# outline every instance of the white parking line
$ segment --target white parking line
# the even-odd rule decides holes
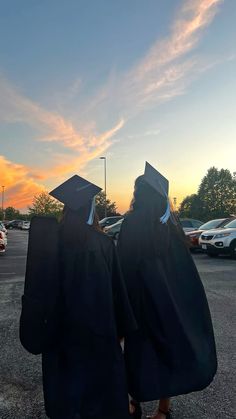
[[[0,275],[16,275],[16,273],[14,272],[8,272],[4,273],[0,272]]]

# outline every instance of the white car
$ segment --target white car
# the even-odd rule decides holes
[[[234,220],[225,225],[222,229],[210,230],[206,231],[202,233],[199,239],[199,243],[203,251],[204,251],[210,256],[217,256],[220,254],[226,254],[231,255],[232,259],[236,259],[236,218]]]
[[[3,231],[7,236],[8,232],[3,222],[1,220],[0,222],[0,231]]]
[[[5,253],[7,245],[7,232],[3,224],[4,223],[0,223],[0,253]]]
[[[125,218],[122,218],[114,224],[110,226],[104,228],[104,231],[107,235],[115,240],[118,240],[119,235],[122,223],[123,223],[124,219]]]
[[[180,222],[185,233],[188,232],[196,230],[196,229],[200,228],[200,226],[204,224],[203,222],[195,219],[185,218],[180,218]]]
[[[21,230],[29,230],[30,228],[30,221],[23,221],[21,225]]]

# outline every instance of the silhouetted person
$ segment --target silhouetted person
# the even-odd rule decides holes
[[[43,383],[46,414],[53,419],[79,418],[84,419],[125,419],[129,417],[128,408],[128,395],[123,357],[119,339],[136,328],[136,324],[129,303],[125,287],[123,282],[114,244],[106,235],[99,230],[95,215],[94,197],[101,189],[78,176],[74,176],[50,193],[65,204],[62,221],[58,224],[55,218],[36,217],[32,220],[29,241],[25,287],[20,324],[20,336],[23,346],[33,354],[42,353]]]
[[[139,329],[125,339],[125,356],[128,379],[129,392],[136,402],[142,402],[162,399],[159,406],[160,410],[155,417],[159,419],[168,417],[169,397],[200,390],[209,385],[215,374],[217,366],[215,344],[211,319],[205,292],[193,260],[186,246],[183,232],[177,221],[171,213],[168,198],[168,181],[150,165],[146,163],[145,174],[136,179],[132,209],[123,222],[119,238],[118,249],[122,269],[126,283],[130,300]]]

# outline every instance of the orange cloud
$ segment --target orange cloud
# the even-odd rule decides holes
[[[185,58],[196,46],[202,35],[203,31],[211,22],[215,15],[222,0],[190,0],[185,1],[172,27],[170,34],[167,38],[157,41],[150,49],[144,58],[128,72],[118,79],[116,77],[107,84],[101,90],[81,111],[81,115],[85,116],[79,129],[67,118],[55,112],[51,112],[24,96],[4,79],[0,77],[0,121],[11,122],[23,122],[33,127],[38,135],[37,140],[42,142],[42,147],[45,142],[52,142],[60,144],[65,150],[73,151],[73,157],[66,154],[56,156],[51,168],[45,168],[45,162],[39,162],[40,172],[22,165],[13,164],[2,157],[0,159],[1,171],[4,175],[2,181],[6,187],[6,203],[19,207],[27,206],[32,200],[32,196],[43,188],[38,182],[57,176],[63,176],[71,172],[76,172],[86,165],[89,161],[104,153],[112,144],[112,139],[124,125],[126,120],[136,115],[146,107],[165,101],[184,93],[188,84],[196,74],[208,68],[199,63],[198,58]],[[117,124],[101,133],[96,132],[96,125],[93,121],[98,109],[104,116],[114,103],[118,115],[124,115],[125,119],[119,119]],[[74,94],[81,82],[80,79],[72,89]]]
[[[11,162],[0,155],[1,186],[5,186],[5,194],[4,207],[11,206],[20,209],[24,209],[31,204],[33,199],[34,195],[42,191],[45,188],[34,181],[35,178],[34,175],[30,174],[30,170],[25,166]]]
[[[183,93],[189,81],[188,77],[199,72],[199,64],[195,59],[179,60],[195,47],[200,38],[205,27],[210,24],[217,11],[218,7],[222,0],[192,0],[185,1],[174,24],[169,37],[157,41],[142,60],[130,71],[118,80],[109,81],[109,89],[107,84],[95,98],[90,99],[90,104],[84,110],[90,114],[90,122],[93,113],[102,105],[105,113],[111,107],[111,103],[115,104],[120,111],[127,119],[140,112],[144,107],[163,102]],[[0,92],[1,96],[0,111],[0,119],[11,122],[24,122],[36,128],[39,132],[38,140],[50,142],[57,142],[67,149],[71,149],[84,156],[84,163],[90,153],[94,154],[96,148],[104,144],[104,150],[111,144],[110,140],[124,124],[123,119],[115,126],[101,134],[95,132],[94,124],[90,125],[90,133],[83,124],[79,130],[67,119],[55,112],[48,111],[38,104],[25,97],[5,80],[0,77]],[[82,108],[81,113],[84,113]]]

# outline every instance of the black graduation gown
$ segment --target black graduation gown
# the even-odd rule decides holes
[[[128,214],[122,225],[118,246],[121,265],[126,283],[130,300],[138,324],[139,330],[125,340],[125,355],[128,378],[129,391],[133,398],[139,401],[157,400],[161,398],[169,397],[200,390],[209,385],[215,374],[217,367],[215,344],[210,313],[203,286],[191,256],[185,245],[183,236],[174,224],[169,226],[170,242],[168,254],[161,255],[149,255],[146,249],[150,249],[150,240],[146,226],[148,222],[140,209]]]
[[[124,336],[137,327],[129,303],[125,287],[122,278],[114,244],[108,237],[88,226],[88,239],[84,248],[78,248],[75,241],[71,246],[64,246],[63,233],[54,219],[36,217],[31,224],[24,295],[22,301],[22,310],[20,322],[20,336],[23,346],[32,353],[42,353],[43,382],[46,414],[51,418],[71,418],[77,413],[81,419],[123,419],[128,418],[128,394],[123,356],[118,337]]]

